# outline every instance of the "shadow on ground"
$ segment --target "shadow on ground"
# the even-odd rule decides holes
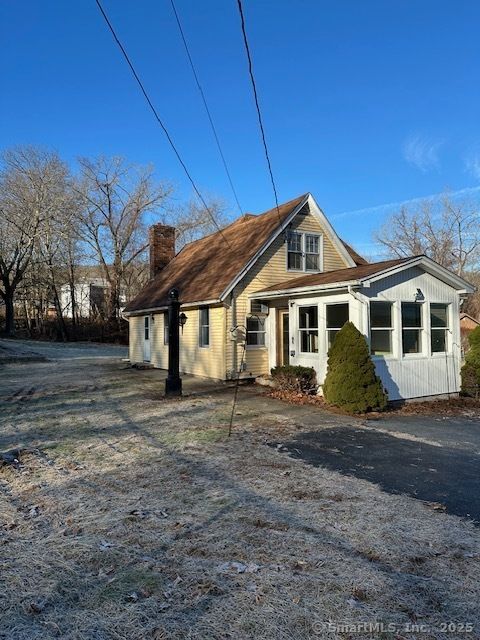
[[[323,467],[378,484],[384,491],[394,494],[406,494],[418,499],[443,504],[449,513],[471,519],[480,525],[480,455],[463,450],[411,441],[375,431],[349,427],[337,427],[303,434],[281,446],[276,443],[270,443],[293,456],[315,466]]]

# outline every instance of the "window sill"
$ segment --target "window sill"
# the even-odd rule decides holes
[[[246,345],[246,350],[267,350],[267,349],[266,345]]]

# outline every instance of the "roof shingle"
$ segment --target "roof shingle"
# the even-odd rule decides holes
[[[128,303],[124,310],[128,313],[166,306],[168,302],[168,292],[174,287],[179,288],[181,303],[191,303],[217,299],[253,256],[259,251],[275,230],[302,202],[308,194],[305,194],[280,206],[278,213],[276,207],[258,216],[249,215],[238,219],[221,231],[186,245],[162,271],[140,291],[138,295]]]
[[[311,286],[318,286],[362,279],[403,263],[412,260],[413,256],[405,258],[388,260],[375,263],[366,263],[359,266],[314,274],[309,274],[275,284],[266,288],[259,290],[259,292],[270,291],[280,291]]]

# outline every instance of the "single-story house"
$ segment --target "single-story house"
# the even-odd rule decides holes
[[[129,350],[131,363],[150,362],[154,367],[168,368],[168,293],[174,286],[180,291],[181,309],[188,316],[180,340],[180,367],[183,372],[225,380],[240,376],[251,377],[264,376],[276,365],[292,364],[315,367],[320,386],[326,374],[328,350],[336,334],[347,320],[351,320],[366,337],[378,372],[392,400],[430,396],[458,392],[461,357],[459,316],[461,299],[475,290],[469,283],[424,255],[368,263],[338,236],[312,195],[308,193],[260,215],[244,215],[221,231],[188,244],[175,256],[175,229],[155,224],[150,230],[151,280],[124,309],[130,328]]]

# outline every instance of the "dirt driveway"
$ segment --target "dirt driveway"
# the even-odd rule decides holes
[[[480,629],[480,534],[471,522],[434,510],[422,502],[403,495],[391,495],[370,482],[292,459],[267,443],[291,441],[297,434],[340,427],[356,429],[356,421],[274,401],[244,387],[240,390],[232,438],[227,436],[232,389],[199,387],[198,392],[177,401],[165,401],[160,392],[163,386],[161,372],[132,370],[117,357],[93,360],[61,358],[47,362],[4,365],[0,367],[0,450],[17,450],[0,468],[0,638],[27,640],[59,638],[70,640],[224,639],[389,638],[413,638],[410,625],[422,622],[422,638],[479,637]],[[345,632],[340,625],[393,624],[388,632]]]

